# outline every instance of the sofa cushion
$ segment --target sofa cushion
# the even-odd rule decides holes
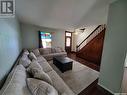
[[[35,49],[31,51],[35,54],[36,57],[40,56],[40,51],[37,49]]]
[[[52,68],[47,61],[41,61],[39,62],[38,62],[41,66],[43,69],[43,71],[47,73],[48,72],[54,69],[52,69]]]
[[[58,48],[55,48],[56,53],[58,53],[62,52],[61,48],[57,47]]]
[[[51,52],[51,48],[41,48],[39,49],[41,54],[41,55],[50,54]]]
[[[61,52],[59,53],[53,53],[54,58],[56,56],[65,56],[66,58],[67,54],[66,52]]]
[[[45,55],[42,56],[48,61],[53,60],[53,57],[58,56],[65,56],[66,58],[67,54],[66,52],[62,52],[58,53],[53,53]]]
[[[48,75],[48,74],[45,73],[42,68],[38,62],[34,60],[33,62],[32,60],[32,62],[27,69],[28,72],[35,78],[40,79],[49,83],[52,84],[52,81]]]
[[[54,53],[49,54],[43,55],[44,58],[48,61],[52,60],[53,58]]]
[[[46,73],[49,75],[53,82],[53,85],[60,94],[66,93],[64,94],[68,95],[75,95],[71,89],[67,86],[57,73],[53,70],[49,72]]]
[[[56,52],[55,48],[51,48],[51,52],[53,53],[57,53]]]
[[[27,81],[28,86],[33,95],[58,95],[58,93],[56,89],[51,85],[43,81],[31,78],[28,78]]]
[[[35,75],[35,73],[38,73],[39,71],[43,71],[43,69],[40,65],[36,60],[33,60],[27,69],[27,70],[30,74]]]
[[[66,52],[65,49],[64,50],[61,46],[60,48],[62,52]]]
[[[39,72],[34,74],[34,78],[42,80],[52,85],[52,81],[48,74],[43,71]]]
[[[39,62],[44,61],[42,62],[47,62],[45,58],[41,55],[37,57],[37,61]]]
[[[28,55],[26,54],[22,54],[24,55],[20,58],[19,63],[20,64],[21,64],[26,68],[30,65],[31,61],[28,57]]]
[[[29,52],[27,49],[26,49],[23,49],[23,54],[27,54],[28,56]]]
[[[33,52],[30,52],[28,56],[30,60],[34,60],[33,59],[37,60],[37,58],[34,54]]]
[[[23,55],[28,55],[29,53],[30,52],[27,51],[23,52]]]
[[[5,83],[3,87],[0,91],[0,95],[31,95],[31,92],[30,94],[28,87],[27,89],[26,80],[26,69],[20,64],[21,65],[17,65],[12,71],[9,75],[6,82]]]

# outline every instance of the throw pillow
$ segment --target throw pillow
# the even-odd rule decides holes
[[[51,52],[53,53],[57,53],[56,52],[55,48],[51,48]]]
[[[28,87],[33,95],[58,95],[58,93],[56,89],[51,85],[43,81],[31,78],[27,78],[27,83]]]
[[[62,52],[61,48],[55,48],[56,52],[57,53],[58,53]]]
[[[44,81],[52,85],[52,81],[48,74],[43,71],[38,71],[38,72],[34,74],[34,78],[36,78]]]
[[[51,52],[51,48],[40,48],[40,53],[43,55],[50,54]]]
[[[31,53],[27,56],[31,59],[29,60],[34,60],[32,59],[37,60],[37,58],[34,54],[33,52],[29,52]]]
[[[35,75],[35,73],[38,73],[39,71],[43,71],[43,69],[40,65],[36,60],[33,60],[27,69],[27,70],[30,74]]]
[[[68,95],[66,93],[62,93],[61,95]]]
[[[60,48],[62,52],[67,52],[64,50],[66,49]]]
[[[28,55],[29,53],[30,52],[27,51],[23,52],[23,55]]]
[[[34,49],[32,52],[34,53],[36,57],[41,55],[40,54],[40,53],[38,49]]]
[[[23,52],[29,52],[28,49],[23,49]]]
[[[33,60],[32,62],[27,69],[28,72],[35,78],[40,79],[49,83],[52,84],[52,80],[51,79],[48,75],[48,74],[45,73],[40,65],[37,61]]]
[[[21,64],[26,68],[30,65],[31,61],[25,53],[20,59],[19,62],[19,64]]]

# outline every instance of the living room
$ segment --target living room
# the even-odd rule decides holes
[[[125,31],[127,23],[126,19],[127,13],[126,15],[127,1],[125,0],[98,0],[94,1],[90,0],[78,1],[74,0],[68,1],[56,1],[58,0],[49,1],[41,0],[35,1],[15,0],[15,14],[11,15],[0,14],[0,66],[0,95],[37,95],[35,94],[44,95],[111,95],[117,93],[123,93],[126,95],[126,85],[123,86],[125,79],[126,81],[125,75],[126,63],[126,56],[127,50],[126,39],[127,32]],[[95,46],[89,47],[82,49],[88,43],[93,41],[98,34],[103,32],[103,29],[105,34],[102,40],[101,50],[97,52],[92,53],[92,58],[89,60],[83,58],[88,56],[89,54],[88,51],[94,52],[92,50],[96,48]],[[40,64],[37,73],[36,77],[34,76],[35,72],[31,73],[31,69],[33,66],[33,72],[36,67],[34,63]],[[93,38],[85,42],[85,39],[91,34],[97,34]],[[94,61],[94,58],[99,58],[99,61]],[[86,44],[84,46],[80,45],[81,42]],[[39,84],[42,83],[39,89],[37,83]],[[46,88],[49,89],[47,93],[45,90]],[[46,84],[48,86],[43,86],[42,84]],[[101,57],[96,57],[100,54]],[[29,77],[26,75],[30,73]],[[28,59],[26,60],[26,54]],[[97,41],[100,43],[100,40]],[[30,65],[34,64],[34,66]],[[31,83],[35,82],[35,84]]]

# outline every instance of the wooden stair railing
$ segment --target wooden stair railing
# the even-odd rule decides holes
[[[87,36],[80,44],[76,46],[76,50],[77,52],[81,49],[88,43],[95,37],[103,30],[105,29],[105,25],[98,25],[96,29],[93,29],[95,30],[91,33],[89,33],[91,34]]]

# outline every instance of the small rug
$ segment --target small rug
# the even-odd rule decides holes
[[[78,94],[86,88],[99,77],[99,72],[96,71],[78,62],[73,60],[73,69],[65,72],[63,74],[53,63],[53,61],[49,61],[49,63],[51,66],[56,72],[72,90],[75,94]]]

